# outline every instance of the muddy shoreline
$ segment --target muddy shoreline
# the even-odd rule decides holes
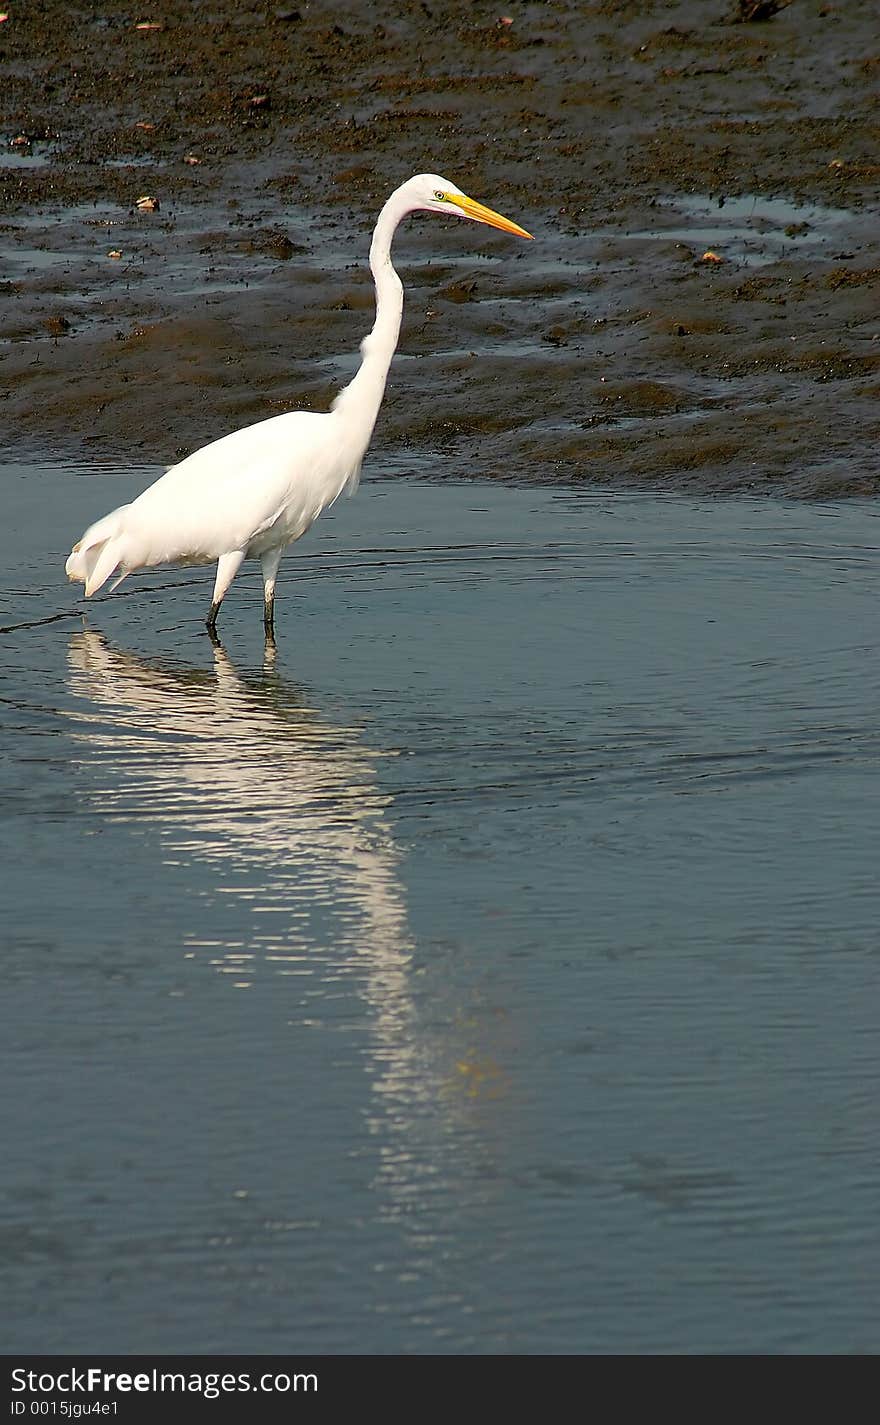
[[[870,7],[799,0],[763,24],[731,24],[726,3],[560,3],[517,8],[440,3],[364,11],[328,2],[277,7],[161,3],[142,15],[114,2],[84,14],[51,1],[0,23],[0,252],[0,381],[7,451],[52,456],[169,462],[229,428],[301,405],[323,409],[351,372],[373,312],[366,251],[374,217],[388,191],[415,170],[435,169],[524,224],[538,239],[530,246],[459,223],[417,218],[397,236],[396,259],[408,292],[404,331],[367,469],[420,473],[439,451],[457,475],[818,497],[879,490],[880,246],[876,220],[880,38]]]

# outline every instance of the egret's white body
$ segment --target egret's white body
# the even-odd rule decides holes
[[[261,558],[264,584],[266,634],[272,635],[275,580],[283,550],[302,536],[322,511],[346,491],[353,493],[379,410],[402,319],[403,287],[390,259],[391,240],[400,220],[415,209],[451,213],[528,237],[521,227],[469,198],[438,175],[422,174],[411,179],[393,192],[378,217],[370,249],[370,264],[376,287],[376,318],[372,330],[361,345],[362,361],[354,380],[338,394],[329,413],[294,412],[266,419],[214,441],[171,468],[134,501],[115,510],[88,528],[65,563],[69,579],[85,583],[86,597],[94,594],[116,573],[113,589],[131,572],[161,564],[218,564],[208,627],[213,630],[222,599],[245,558]]]

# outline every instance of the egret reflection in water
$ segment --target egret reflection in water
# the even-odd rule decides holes
[[[219,905],[220,928],[211,938],[195,930],[186,943],[210,954],[217,969],[241,979],[268,967],[281,975],[311,976],[326,971],[328,957],[337,975],[357,975],[368,1000],[387,1029],[411,1016],[406,984],[412,951],[398,870],[401,855],[388,829],[387,801],[375,778],[378,753],[364,745],[359,729],[324,721],[301,689],[280,675],[269,654],[261,672],[240,675],[221,646],[214,646],[212,669],[192,669],[167,659],[151,660],[113,647],[98,633],[87,629],[70,637],[69,686],[76,698],[74,738],[91,775],[90,806],[106,822],[159,830],[162,862],[167,866],[200,862],[213,872],[213,909]],[[245,914],[246,944],[239,930],[224,943],[222,917],[234,905]],[[211,905],[202,907],[205,920],[217,920]]]
[[[294,1023],[322,1024],[322,1002],[334,1001],[332,1027],[339,1027],[340,999],[356,1044],[360,1024],[366,1031],[362,1062],[370,1080],[365,1124],[376,1153],[372,1182],[382,1219],[401,1227],[419,1260],[437,1230],[437,1204],[424,1185],[463,1172],[470,1152],[482,1164],[494,1157],[501,1081],[494,1071],[470,1009],[433,975],[414,997],[414,948],[400,875],[402,855],[391,833],[388,797],[376,777],[380,754],[366,745],[358,728],[325,721],[302,690],[284,677],[269,658],[261,671],[241,675],[218,644],[209,669],[190,669],[164,658],[155,661],[112,647],[101,634],[86,629],[70,639],[68,684],[74,696],[73,732],[88,809],[103,822],[139,832],[157,831],[162,858],[152,895],[162,897],[162,867],[208,866],[214,882],[213,937],[197,931],[185,941],[185,954],[205,957],[234,984],[253,985],[261,974],[285,976],[284,1014]],[[218,929],[244,907],[246,930],[222,937]],[[484,1103],[492,1126],[489,1142],[472,1120]]]
[[[323,720],[302,691],[276,671],[270,653],[261,673],[240,675],[221,646],[214,647],[214,667],[203,670],[146,658],[111,647],[102,635],[86,629],[70,639],[70,688],[84,706],[74,713],[77,741],[96,775],[92,804],[107,821],[159,826],[164,862],[202,861],[214,868],[216,890],[250,904],[253,943],[264,948],[317,949],[331,930],[335,943],[382,954],[388,969],[398,971],[409,950],[403,894],[396,874],[400,859],[386,820],[387,799],[375,782],[377,754],[361,742],[359,730]]]

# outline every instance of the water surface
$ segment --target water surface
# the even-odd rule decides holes
[[[7,1350],[334,1352],[850,1351],[876,1349],[880,1267],[876,1228],[878,908],[877,884],[879,523],[872,503],[813,506],[374,479],[323,519],[281,568],[277,655],[263,653],[259,577],[248,565],[223,606],[220,649],[200,627],[212,586],[208,571],[157,571],[90,605],[87,625],[63,576],[63,553],[89,520],[135,493],[156,471],[6,466],[0,606],[2,948],[5,1165],[0,1182],[0,1264]]]

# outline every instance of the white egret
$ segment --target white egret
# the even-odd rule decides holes
[[[328,413],[296,411],[269,418],[235,431],[199,449],[166,472],[131,503],[118,508],[89,527],[65,563],[69,579],[84,583],[86,597],[94,595],[114,573],[113,590],[132,572],[160,564],[202,565],[218,562],[207,627],[213,635],[221,602],[245,558],[260,558],[264,585],[264,626],[268,639],[273,636],[275,582],[282,554],[344,490],[353,494],[379,411],[402,320],[403,286],[391,262],[391,241],[398,225],[410,212],[422,210],[466,218],[527,238],[531,236],[519,225],[466,196],[455,185],[436,175],[420,174],[396,188],[382,208],[373,233],[369,257],[377,297],[374,327],[361,344],[362,362],[353,380],[337,395]]]

